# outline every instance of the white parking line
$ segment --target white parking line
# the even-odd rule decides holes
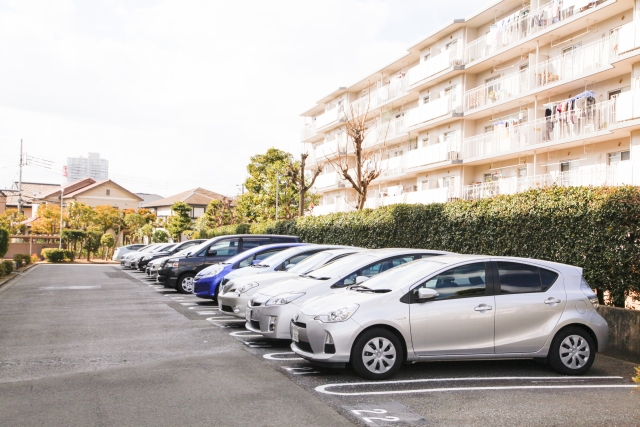
[[[212,311],[196,311],[196,314],[201,315],[211,315],[218,314]]]
[[[392,390],[364,392],[337,392],[329,391],[328,388],[362,386],[376,386],[388,384],[410,384],[423,382],[470,381],[495,381],[534,380],[538,382],[541,380],[551,380],[556,381],[562,379],[570,381],[581,381],[591,379],[604,379],[608,380],[615,379],[622,379],[622,377],[616,376],[592,376],[588,377],[491,377],[469,378],[452,378],[430,379],[389,381],[369,382],[328,384],[316,387],[315,390],[321,393],[334,395],[349,396],[376,395],[423,393],[454,391],[504,390],[527,389],[571,389],[594,388],[628,388],[637,387],[637,385],[619,384],[578,384],[556,385],[512,386],[460,387],[437,388],[410,390]]]
[[[231,316],[226,316],[222,317],[210,317],[205,320],[212,321],[229,321],[238,322],[239,320],[240,319],[229,317]]]
[[[304,360],[303,358],[295,357],[275,357],[276,355],[280,355],[297,354],[293,352],[280,352],[278,353],[272,353],[264,354],[263,357],[264,358],[268,360]]]
[[[197,303],[185,302],[180,302],[179,304],[183,306],[195,306],[199,305]]]
[[[281,366],[281,368],[294,375],[302,375],[309,374],[320,373],[320,371],[313,370],[315,369],[311,367],[291,367]],[[288,359],[291,360],[293,359]]]
[[[262,337],[262,335],[253,333],[252,331],[248,331],[244,330],[246,331],[238,331],[229,333],[230,336],[237,337],[245,337],[243,338],[250,337]]]

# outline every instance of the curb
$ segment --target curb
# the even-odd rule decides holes
[[[0,289],[1,289],[7,284],[14,280],[16,278],[29,271],[33,268],[39,264],[37,263],[28,266],[23,270],[19,272],[13,272],[7,277],[3,279],[0,279]]]

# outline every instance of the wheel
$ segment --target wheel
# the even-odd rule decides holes
[[[579,375],[584,373],[589,370],[594,361],[596,352],[594,342],[590,335],[582,329],[577,327],[569,327],[560,331],[554,338],[551,344],[547,360],[552,369],[559,373],[567,375]]]
[[[386,379],[392,377],[402,365],[404,358],[403,347],[396,335],[385,329],[378,328],[367,331],[357,338],[352,349],[351,358],[351,363],[354,370],[362,377],[367,379],[378,380]]]
[[[186,273],[179,277],[176,286],[176,290],[181,293],[193,293],[194,287],[194,273]]]

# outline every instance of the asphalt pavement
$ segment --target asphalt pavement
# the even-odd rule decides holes
[[[292,353],[287,342],[270,342],[244,329],[244,322],[218,310],[211,302],[163,288],[139,273],[113,266],[45,265],[36,267],[0,290],[0,425],[5,426],[108,426],[176,425],[301,426],[384,425],[477,426],[640,426],[640,393],[632,394],[630,378],[634,371],[631,363],[599,355],[592,369],[583,377],[565,377],[532,360],[435,362],[407,365],[389,382],[365,382],[351,371],[316,368]]]

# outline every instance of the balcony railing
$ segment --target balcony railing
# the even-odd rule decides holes
[[[637,183],[639,177],[634,177],[633,173],[634,169],[632,161],[622,161],[609,165],[596,165],[563,172],[557,172],[527,177],[517,177],[505,178],[490,182],[470,185],[463,187],[462,197],[467,200],[471,200],[523,192],[530,189],[550,187],[554,185],[567,187],[572,186],[613,186],[633,184]]]
[[[459,101],[460,97],[456,94],[446,95],[440,98],[407,111],[406,116],[407,120],[407,124],[409,127],[441,117],[453,112],[461,112],[462,105]]]
[[[342,117],[343,113],[342,108],[337,106],[316,117],[316,126],[318,129],[328,125],[334,122],[336,122]]]
[[[342,183],[341,176],[337,172],[333,171],[328,173],[320,175],[316,178],[314,185],[315,188],[324,188],[336,186],[340,186]]]
[[[332,141],[328,142],[316,147],[315,152],[315,159],[318,161],[326,160],[328,158],[333,158],[339,155],[345,155],[347,150],[346,145],[343,138],[337,138]]]
[[[347,107],[347,111],[350,116],[358,117],[373,110],[383,104],[406,94],[407,78],[397,78],[392,80],[389,84],[371,90],[369,94],[365,95],[354,101]]]
[[[390,83],[381,87],[377,91],[378,105],[380,105],[390,101],[406,94],[407,78],[397,78],[393,79]]]
[[[406,168],[409,169],[449,160],[457,160],[461,158],[460,153],[460,144],[459,140],[455,140],[451,141],[447,141],[410,151],[407,157]]]
[[[588,137],[594,133],[607,128],[616,121],[616,99],[608,100],[582,109],[576,109],[540,119],[519,124],[513,123],[494,126],[494,131],[478,135],[465,139],[462,145],[462,157],[466,162],[470,159],[484,157],[512,151],[550,142],[559,142],[573,138]]]
[[[408,192],[396,195],[382,195],[376,194],[369,197],[365,203],[365,208],[370,208],[374,209],[383,206],[402,203],[413,204],[419,204],[442,203],[446,202],[452,198],[452,195],[457,195],[456,187],[444,187],[440,188],[418,191]]]
[[[331,204],[319,205],[314,207],[312,211],[312,215],[316,216],[320,215],[324,215],[332,213],[343,212],[349,212],[355,210],[353,206],[346,202],[342,199],[340,199]]]
[[[304,141],[316,135],[317,135],[316,127],[316,123],[314,120],[314,122],[306,124],[305,124],[301,130],[301,141]]]
[[[464,101],[465,111],[469,111],[518,97],[526,91],[577,77],[585,73],[605,66],[611,63],[617,56],[616,45],[619,34],[615,33],[611,35],[540,63],[528,69],[517,72],[489,82],[465,92]]]
[[[452,66],[462,64],[462,60],[456,48],[451,50],[446,50],[410,69],[407,74],[409,85],[413,85]]]
[[[561,5],[556,2],[549,2],[532,11],[529,7],[524,8],[517,14],[512,15],[511,19],[507,18],[491,29],[489,33],[468,43],[465,48],[464,60],[466,64],[488,57],[506,47],[516,44],[521,40],[531,35],[547,29],[552,26],[559,26],[564,21],[601,3],[606,0],[599,0],[589,3],[578,11],[573,5],[563,10]]]

